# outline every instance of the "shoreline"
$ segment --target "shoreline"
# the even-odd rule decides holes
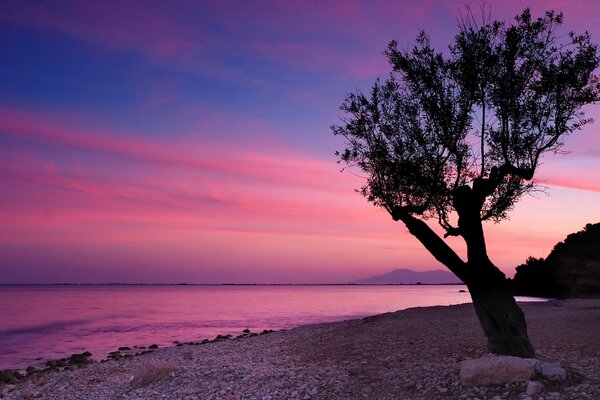
[[[45,361],[67,357],[74,353],[92,352],[95,359],[100,359],[121,346],[146,346],[155,343],[162,347],[172,345],[174,340],[189,341],[207,338],[212,339],[219,334],[239,335],[246,327],[258,333],[265,329],[289,329],[303,324],[341,320],[401,309],[416,305],[455,304],[470,301],[468,293],[460,293],[463,286],[272,286],[72,286],[17,286],[0,288],[0,298],[6,304],[17,303],[4,313],[6,321],[0,329],[0,369],[24,369],[28,366],[42,368]],[[37,298],[48,300],[36,305]],[[390,293],[400,293],[392,297]],[[427,296],[418,295],[427,292]]]
[[[159,398],[163,394],[179,393],[168,398],[218,398],[226,399],[275,398],[378,398],[435,399],[460,398],[463,394],[491,398],[495,392],[504,399],[506,394],[519,396],[525,389],[519,385],[472,390],[464,387],[457,381],[457,365],[461,360],[486,355],[485,340],[470,303],[451,306],[419,307],[357,319],[308,325],[261,335],[244,332],[239,338],[225,339],[223,335],[201,345],[188,342],[129,357],[123,356],[103,362],[83,363],[63,371],[50,370],[43,373],[36,373],[13,385],[0,385],[0,392],[7,398],[26,398],[30,395],[48,399],[79,398],[84,393],[87,398]],[[600,398],[600,345],[596,339],[600,328],[600,299],[558,300],[536,303],[519,303],[525,312],[538,359],[562,362],[568,374],[568,380],[560,385],[548,385],[560,398]],[[137,388],[132,386],[131,378],[136,372],[151,367],[172,369],[168,376]]]
[[[117,357],[121,351],[124,357],[136,356],[146,352],[160,348],[166,348],[184,345],[198,345],[231,338],[242,338],[275,331],[292,329],[307,325],[335,322],[370,317],[366,314],[340,316],[336,318],[328,318],[324,320],[309,321],[287,326],[271,326],[264,324],[257,326],[238,326],[238,329],[214,330],[208,334],[190,335],[183,337],[171,337],[169,342],[157,337],[142,341],[114,341],[111,346],[105,346],[100,350],[96,347],[80,347],[48,357],[36,352],[27,353],[29,357],[0,368],[0,383],[2,383],[2,372],[12,371],[21,375],[26,375],[27,371],[46,371],[53,368],[76,367],[81,363],[101,362]],[[554,299],[549,299],[521,296],[516,299],[520,302],[535,302],[539,301],[546,302]],[[399,309],[395,312],[413,308],[427,308],[436,306],[418,306]],[[470,304],[470,302],[458,302],[452,304]],[[71,357],[76,358],[75,362],[71,363]],[[381,285],[360,285],[364,286],[383,286]],[[80,361],[83,354],[86,360]],[[467,292],[461,289],[457,292]],[[251,333],[250,329],[257,329]],[[388,287],[397,285],[384,285]]]
[[[3,384],[2,379],[3,374],[11,373],[21,375],[15,379],[20,380],[33,377],[37,374],[42,374],[52,372],[61,372],[65,370],[72,370],[77,367],[81,367],[96,363],[102,363],[114,360],[125,359],[135,357],[154,352],[160,349],[166,349],[185,346],[196,346],[228,340],[237,340],[276,332],[285,331],[288,329],[271,330],[273,329],[265,329],[261,332],[252,332],[248,329],[244,329],[240,334],[235,336],[231,334],[219,334],[212,339],[206,338],[194,341],[182,341],[176,340],[169,346],[160,346],[156,344],[144,345],[126,345],[120,346],[115,350],[109,352],[102,358],[92,357],[95,355],[89,351],[84,349],[81,353],[74,353],[69,356],[56,359],[44,359],[40,357],[36,358],[43,367],[40,368],[30,365],[20,368],[11,368],[0,370],[0,386]]]

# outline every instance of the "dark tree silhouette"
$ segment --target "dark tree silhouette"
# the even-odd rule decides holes
[[[556,244],[546,259],[529,257],[525,263],[516,267],[516,273],[512,282],[513,293],[520,295],[567,298],[572,297],[600,297],[600,223],[586,225],[583,230],[568,235],[565,240]]]
[[[485,17],[479,24],[470,12],[459,22],[459,33],[445,53],[434,50],[426,33],[420,33],[412,50],[400,50],[394,40],[384,52],[394,70],[384,82],[376,81],[369,95],[358,92],[349,94],[341,107],[345,114],[340,125],[332,126],[333,133],[347,139],[347,149],[336,153],[350,168],[356,168],[367,174],[366,183],[359,191],[373,204],[388,211],[394,220],[401,221],[429,252],[467,285],[492,353],[531,357],[535,353],[529,339],[524,316],[511,294],[505,276],[488,257],[482,221],[502,221],[521,197],[535,188],[534,174],[544,153],[560,151],[563,137],[588,124],[581,107],[600,99],[600,86],[595,70],[599,63],[597,48],[591,41],[588,33],[560,35],[557,30],[563,22],[562,14],[551,11],[536,20],[526,8],[511,25]],[[448,236],[460,236],[466,244],[467,258],[466,262],[425,222],[427,218],[436,220]]]

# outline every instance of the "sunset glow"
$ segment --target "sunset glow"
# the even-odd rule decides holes
[[[373,81],[390,73],[382,52],[391,38],[408,47],[421,28],[431,33],[433,42],[442,49],[456,31],[456,17],[464,0],[439,2],[359,1],[298,2],[185,2],[175,8],[164,2],[138,2],[4,1],[0,8],[0,283],[108,283],[112,282],[177,283],[263,282],[276,283],[341,283],[399,268],[422,270],[442,268],[401,223],[365,201],[355,190],[364,179],[340,168],[333,153],[344,145],[328,128],[342,116],[339,107],[347,92],[357,89],[368,91]],[[566,154],[547,156],[536,177],[547,191],[521,201],[506,222],[486,225],[490,257],[509,277],[527,256],[545,257],[556,242],[590,222],[600,222],[600,121],[566,139]],[[490,1],[494,18],[508,19],[530,4],[535,15],[551,8],[565,13],[565,32],[589,30],[595,43],[600,42],[600,2],[583,1]],[[587,107],[587,115],[600,120],[599,106]],[[458,238],[447,240],[461,250]]]

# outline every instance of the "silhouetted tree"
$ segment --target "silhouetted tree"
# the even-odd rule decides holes
[[[559,282],[557,280],[557,276],[555,268],[551,265],[543,258],[528,257],[525,263],[516,267],[516,273],[512,281],[512,290],[516,295],[550,297],[557,297],[561,290]]]
[[[540,296],[565,298],[570,297],[600,297],[600,223],[586,225],[583,230],[568,235],[565,240],[556,244],[546,259],[529,257],[525,263],[516,267],[516,273],[512,282],[513,292],[519,295]]]
[[[429,252],[467,285],[492,353],[532,357],[534,351],[529,339],[524,316],[511,294],[505,276],[488,258],[482,222],[503,220],[521,196],[535,188],[534,174],[544,153],[559,151],[564,136],[577,130],[591,120],[585,119],[581,107],[599,99],[600,85],[594,72],[599,63],[596,45],[592,43],[588,33],[560,35],[556,30],[563,22],[562,14],[551,11],[536,20],[526,8],[511,25],[486,18],[479,24],[470,12],[460,20],[458,36],[444,53],[433,50],[427,33],[420,33],[412,50],[399,50],[396,41],[390,42],[385,54],[394,70],[386,81],[376,81],[369,95],[358,92],[349,94],[340,109],[344,111],[343,124],[332,126],[333,133],[347,138],[347,148],[337,154],[343,162],[366,173],[367,179],[360,191],[371,203],[388,211],[394,220],[401,221]],[[445,236],[460,236],[466,244],[467,258],[466,262],[422,220],[435,219],[445,231]]]

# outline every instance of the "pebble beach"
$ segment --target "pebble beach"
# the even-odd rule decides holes
[[[564,399],[600,399],[600,299],[575,299],[534,303],[521,303],[528,322],[530,336],[539,360],[560,363],[566,372],[566,377],[559,381],[539,379],[534,382],[516,382],[490,386],[470,386],[461,381],[458,370],[461,361],[486,356],[486,342],[471,304],[417,308],[346,321],[303,326],[289,330],[256,334],[240,332],[240,337],[220,337],[216,340],[184,343],[168,348],[146,349],[134,355],[124,349],[128,357],[118,356],[95,362],[79,362],[77,366],[57,367],[42,371],[35,371],[11,383],[0,383],[0,399],[203,399],[222,400],[254,399],[263,400],[288,399],[445,399],[495,400],[508,399],[539,400]],[[534,394],[529,389],[533,384],[536,388]]]

